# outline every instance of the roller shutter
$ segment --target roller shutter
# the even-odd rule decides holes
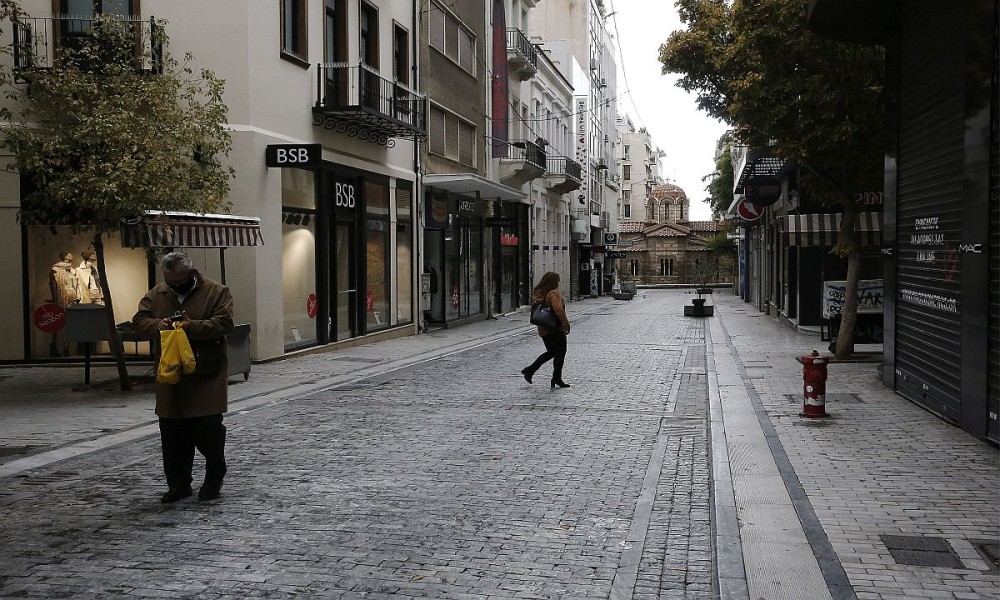
[[[994,441],[1000,441],[1000,372],[1000,82],[998,82],[998,70],[1000,70],[1000,29],[997,25],[1000,21],[1000,2],[994,2],[994,35],[993,78],[991,124],[990,215],[990,267],[989,350],[989,366],[988,373],[989,387],[988,406],[989,414],[987,436]]]
[[[955,423],[960,413],[961,339],[961,276],[958,244],[961,239],[964,152],[963,55],[960,15],[931,0],[920,0],[918,9],[901,11],[900,120],[898,160],[896,343],[896,388],[902,395]]]

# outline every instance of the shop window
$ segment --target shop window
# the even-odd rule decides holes
[[[368,332],[386,328],[390,325],[389,314],[389,276],[391,268],[389,261],[389,190],[384,184],[367,181],[365,185],[366,219],[366,286],[365,307]]]
[[[282,57],[301,63],[308,60],[307,49],[308,45],[307,34],[308,29],[307,10],[308,0],[281,0],[280,4],[281,52]]]
[[[92,318],[95,310],[101,316],[96,328],[104,338],[104,313],[95,309],[105,304],[92,244],[93,234],[75,234],[67,227],[33,227],[25,228],[27,259],[28,339],[24,350],[26,358],[39,359],[74,357],[77,361],[86,353],[83,341],[67,339],[67,323],[72,319],[75,326],[82,319]],[[110,243],[105,239],[104,249],[105,269],[115,308],[115,323],[130,321],[140,300],[149,288],[147,259],[143,249],[124,248],[118,243]],[[148,341],[121,332],[125,354],[149,355],[150,349]],[[95,340],[90,346],[91,355],[111,355],[107,341]]]
[[[396,295],[397,299],[396,318],[398,324],[411,322],[413,313],[413,225],[411,201],[412,193],[408,182],[396,188]]]
[[[318,294],[316,286],[316,224],[315,205],[315,180],[312,172],[294,169],[282,169],[282,258],[283,328],[283,342],[286,351],[315,344],[318,340],[317,333]]]

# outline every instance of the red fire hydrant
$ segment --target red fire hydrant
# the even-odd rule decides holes
[[[800,361],[803,365],[804,410],[799,416],[808,417],[827,417],[825,410],[825,386],[827,378],[827,357],[820,357],[818,351],[813,350],[811,354],[800,357]]]

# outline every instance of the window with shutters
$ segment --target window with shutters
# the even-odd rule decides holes
[[[434,154],[445,155],[445,113],[441,110],[434,106],[431,106],[429,113],[428,135],[429,151]]]
[[[456,16],[436,2],[431,2],[429,14],[429,39],[430,46],[451,60],[464,70],[473,75],[476,75],[476,38],[470,29],[464,26]]]
[[[431,105],[430,112],[428,138],[430,152],[472,167],[476,167],[478,150],[476,128],[473,124],[437,106]]]

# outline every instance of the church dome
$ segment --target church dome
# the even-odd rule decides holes
[[[671,183],[666,183],[653,187],[650,193],[650,197],[661,200],[664,199],[670,199],[674,200],[687,197],[683,189],[676,185]]]

